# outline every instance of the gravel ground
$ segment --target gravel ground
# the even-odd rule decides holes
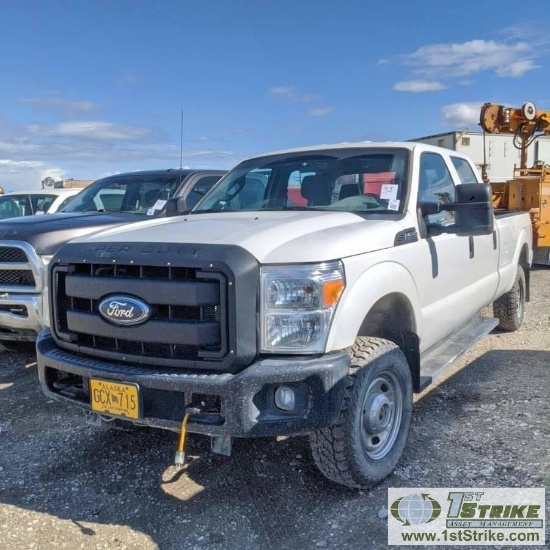
[[[10,549],[91,548],[128,549],[378,549],[387,548],[386,505],[388,487],[548,487],[550,483],[550,269],[532,271],[532,297],[523,329],[513,334],[492,333],[466,355],[444,384],[439,384],[416,400],[410,440],[397,470],[377,488],[363,493],[331,485],[315,469],[306,438],[237,440],[231,458],[210,455],[208,438],[191,435],[188,444],[189,465],[181,472],[171,466],[177,434],[145,429],[127,433],[86,427],[81,412],[46,399],[39,390],[33,355],[0,351],[0,547]]]

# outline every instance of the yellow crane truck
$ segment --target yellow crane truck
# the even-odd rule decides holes
[[[491,103],[486,103],[481,107],[480,124],[485,132],[493,134],[500,133],[509,133],[514,135],[514,145],[521,151],[520,166],[514,169],[513,179],[505,182],[492,183],[494,208],[512,211],[526,211],[530,213],[533,229],[533,247],[534,255],[533,264],[550,265],[550,165],[537,161],[533,167],[527,167],[527,149],[533,142],[537,135],[550,135],[550,111],[538,110],[533,102],[526,102],[520,109]],[[485,165],[482,179],[487,180]]]

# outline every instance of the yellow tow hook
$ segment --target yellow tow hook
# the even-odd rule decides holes
[[[185,462],[185,447],[187,428],[187,424],[191,415],[200,414],[201,410],[199,408],[191,406],[185,408],[185,413],[182,421],[179,438],[178,446],[177,450],[175,454],[175,462],[174,460],[176,466],[183,466]]]

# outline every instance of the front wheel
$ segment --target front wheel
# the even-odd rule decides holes
[[[337,483],[353,488],[369,488],[379,483],[392,472],[398,462],[406,443],[412,418],[412,382],[410,370],[405,357],[398,347],[390,341],[377,338],[358,337],[350,351],[351,365],[343,408],[336,422],[330,427],[319,430],[310,435],[310,444],[316,465],[327,478]]]
[[[522,326],[524,319],[526,295],[526,285],[525,274],[522,266],[518,266],[516,277],[514,284],[510,290],[499,298],[493,304],[493,314],[499,321],[498,328],[503,331],[510,332],[518,330]]]

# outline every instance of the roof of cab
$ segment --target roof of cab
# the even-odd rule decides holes
[[[72,194],[76,194],[84,188],[45,188],[41,189],[14,191],[0,195],[0,197],[6,196],[29,195],[42,195],[46,194],[55,195]]]
[[[399,148],[411,150],[419,149],[428,151],[439,152],[451,152],[451,150],[424,143],[406,141],[381,141],[377,142],[371,141],[363,141],[361,142],[346,142],[331,144],[326,144],[282,150],[254,156],[246,160],[271,156],[298,153],[306,153],[312,151],[349,149],[388,148]],[[457,152],[452,151],[454,155]]]
[[[150,177],[167,176],[179,176],[186,177],[193,174],[206,173],[217,174],[221,175],[225,174],[228,170],[212,169],[179,169],[174,169],[146,170],[141,171],[137,171],[115,174],[101,178],[101,180],[121,178],[128,178],[134,176],[143,177],[152,176]]]

